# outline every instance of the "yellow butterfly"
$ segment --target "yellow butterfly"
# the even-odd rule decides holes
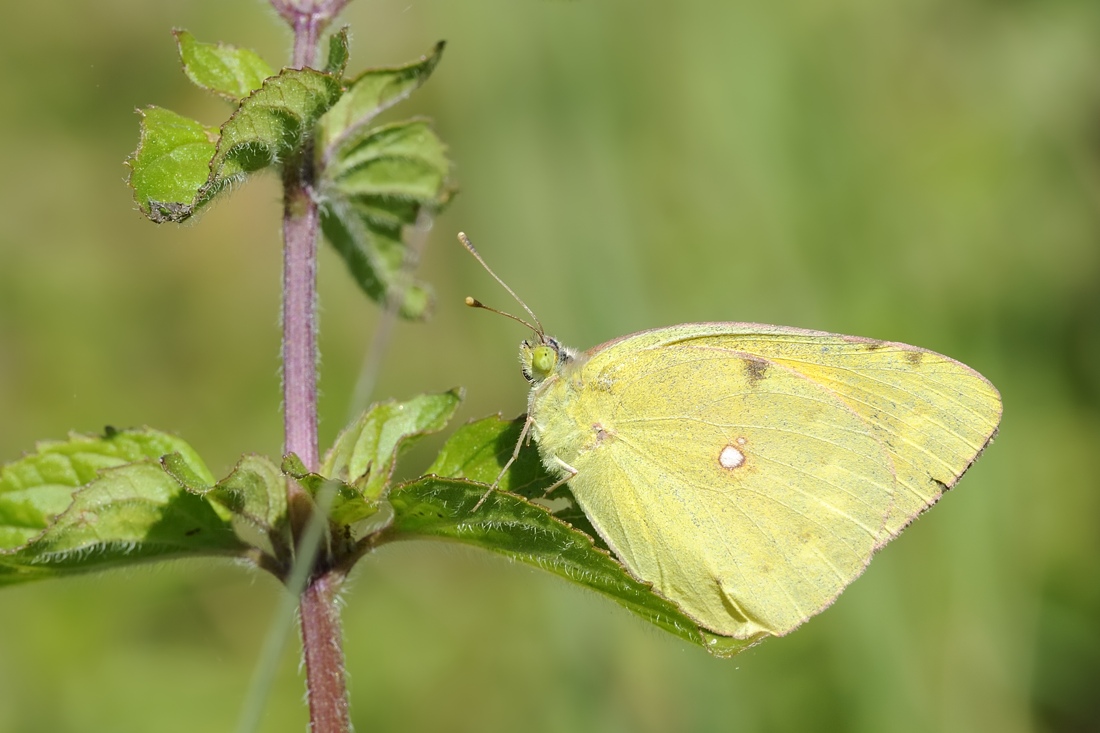
[[[631,334],[581,353],[565,348],[534,325],[535,339],[521,344],[522,369],[532,384],[527,423],[546,468],[566,482],[593,526],[626,568],[712,633],[743,639],[786,634],[829,605],[866,567],[874,553],[954,485],[995,435],[1003,409],[998,391],[981,374],[946,356],[908,345],[787,327],[741,323],[695,323]]]

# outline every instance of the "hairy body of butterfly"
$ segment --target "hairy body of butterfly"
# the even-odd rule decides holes
[[[911,346],[793,328],[739,323],[684,324],[633,334],[577,355],[544,336],[520,348],[525,375],[534,383],[528,404],[531,429],[547,469],[569,482],[572,493],[603,539],[633,575],[645,581],[711,632],[744,639],[785,634],[828,606],[864,569],[873,554],[956,483],[996,433],[1002,410],[999,392],[977,372],[947,357]]]

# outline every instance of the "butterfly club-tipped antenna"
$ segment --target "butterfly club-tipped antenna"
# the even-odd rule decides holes
[[[524,325],[536,334],[541,343],[548,343],[541,323],[532,310],[488,265],[476,249],[465,233],[460,232],[457,238],[465,248],[498,283],[516,300],[532,319],[532,323],[510,313],[488,306],[469,296],[465,297],[465,303],[468,307],[483,309],[505,317]],[[517,460],[522,446],[528,437],[532,422],[528,415],[512,454],[506,462],[497,477],[470,512],[476,512],[499,486],[500,482],[509,469]]]
[[[478,262],[488,274],[500,284],[526,312],[532,320],[533,324],[515,315],[486,305],[471,297],[467,296],[465,302],[467,306],[487,310],[515,321],[527,327],[539,337],[540,342],[546,342],[545,332],[539,319],[523,300],[509,287],[507,283],[494,272],[488,265],[476,249],[465,233],[459,232],[458,237],[459,241],[465,248]]]

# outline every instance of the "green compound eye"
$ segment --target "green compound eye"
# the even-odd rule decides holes
[[[543,379],[553,371],[558,362],[558,354],[553,348],[547,345],[540,345],[533,349],[531,355],[531,368],[533,376],[539,380]]]

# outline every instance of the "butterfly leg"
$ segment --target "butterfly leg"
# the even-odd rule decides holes
[[[544,491],[544,497],[548,496],[555,490],[574,478],[578,474],[578,470],[573,467],[555,455],[554,460],[566,474],[560,479]]]
[[[528,438],[530,429],[533,422],[529,414],[514,448],[512,455],[504,465],[496,478],[471,511],[476,512],[484,503],[492,492],[498,488],[501,480],[505,474],[518,458],[519,453],[526,439]]]

